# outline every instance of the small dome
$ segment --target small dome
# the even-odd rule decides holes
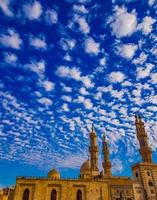
[[[80,169],[81,174],[82,173],[87,172],[89,172],[91,168],[90,161],[89,159],[83,163]]]
[[[53,168],[50,172],[49,170],[48,177],[49,178],[56,179],[60,179],[60,174],[57,170]]]

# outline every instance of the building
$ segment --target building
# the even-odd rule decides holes
[[[88,160],[83,163],[80,169],[80,177],[77,179],[62,179],[59,173],[56,169],[52,169],[48,174],[48,177],[44,178],[32,177],[18,177],[16,181],[16,185],[14,193],[14,200],[157,200],[157,164],[152,162],[152,151],[148,144],[148,140],[144,125],[140,117],[136,116],[135,123],[136,127],[137,137],[139,141],[140,147],[140,153],[143,161],[132,166],[133,177],[116,177],[112,175],[111,170],[111,163],[109,159],[109,151],[105,136],[104,136],[102,141],[103,147],[103,163],[102,161],[103,171],[99,173],[98,164],[98,155],[97,136],[95,132],[93,126],[90,133],[90,145],[89,149],[90,157]]]
[[[14,195],[14,187],[10,187],[12,188],[8,188],[0,189],[0,200],[12,200]]]

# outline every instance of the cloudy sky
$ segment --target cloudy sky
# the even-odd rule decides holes
[[[15,184],[15,176],[46,176],[48,171],[53,167],[58,168],[63,177],[77,177],[79,173],[79,167],[88,158],[89,132],[93,122],[98,137],[99,153],[99,166],[101,171],[102,153],[102,136],[105,132],[109,145],[111,162],[113,166],[112,171],[114,175],[131,176],[130,164],[131,165],[141,160],[138,150],[139,146],[135,135],[134,114],[141,115],[146,124],[150,144],[153,149],[153,160],[157,162],[157,75],[156,59],[157,53],[156,23],[155,19],[157,7],[155,0],[53,0],[26,0],[0,0],[0,103],[0,186]]]

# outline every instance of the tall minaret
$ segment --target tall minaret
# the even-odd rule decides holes
[[[147,134],[145,130],[144,124],[139,116],[135,116],[135,123],[136,127],[137,137],[139,141],[140,147],[140,153],[142,157],[142,160],[143,162],[152,163],[152,149],[149,147],[148,142],[148,138]]]
[[[111,175],[111,163],[109,159],[109,151],[105,135],[104,133],[103,138],[103,153],[104,159],[103,163],[104,175],[108,176],[109,178]]]
[[[97,138],[95,131],[94,133],[94,128],[92,124],[92,128],[90,134],[90,143],[89,150],[90,154],[91,168],[91,172],[92,176],[97,176],[99,174],[98,165],[98,153]]]

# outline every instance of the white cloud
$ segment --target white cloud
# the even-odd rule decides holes
[[[70,111],[69,110],[68,104],[66,103],[65,102],[62,106],[62,109],[66,112]]]
[[[34,72],[37,73],[37,74],[42,76],[45,71],[45,62],[46,61],[42,60],[38,62],[34,62],[36,61],[29,63],[31,64],[27,64],[26,63],[25,68],[29,69]]]
[[[137,97],[141,98],[141,91],[142,93],[141,88],[137,88],[137,89],[132,90],[132,96],[133,94],[136,98]]]
[[[16,55],[12,53],[5,53],[4,56],[4,61],[9,64],[16,63],[18,59]]]
[[[41,17],[42,12],[42,8],[41,4],[37,1],[32,2],[34,3],[29,3],[23,6],[23,10],[26,17],[30,20],[34,20],[39,19],[40,15]]]
[[[62,38],[60,41],[60,47],[64,50],[66,51],[71,50],[75,47],[76,43],[77,42],[73,39],[68,39]]]
[[[86,109],[92,109],[93,105],[93,104],[90,99],[85,99],[84,102],[83,102]]]
[[[112,96],[119,99],[122,99],[124,94],[124,91],[112,90],[111,93]]]
[[[65,66],[62,66],[58,67],[58,68],[56,72],[56,74],[60,77],[71,78],[76,80],[80,80],[80,77],[81,73],[78,68],[72,67],[74,68],[70,68]]]
[[[62,85],[62,90],[65,92],[69,92],[67,93],[72,92],[72,88],[67,86],[65,86],[62,82],[61,87]]]
[[[106,57],[102,58],[99,60],[99,64],[103,66],[106,64],[106,58],[104,58]]]
[[[149,6],[153,6],[155,2],[155,0],[148,0],[148,2]]]
[[[95,42],[92,38],[89,38],[85,40],[85,52],[90,54],[94,54],[97,55],[100,51],[100,44]]]
[[[138,23],[137,30],[139,30],[143,31],[144,34],[147,35],[152,31],[152,27],[155,22],[155,19],[151,18],[153,17],[147,16],[143,18],[143,22],[139,24]]]
[[[54,90],[55,84],[53,82],[45,80],[46,81],[42,81],[42,85],[45,89],[47,92]]]
[[[119,173],[123,171],[123,165],[122,161],[116,158],[117,159],[113,159],[112,162],[113,169],[112,167],[113,174],[114,173]]]
[[[154,66],[155,65],[149,64],[147,64],[144,69],[144,67],[138,67],[137,70],[137,78],[139,79],[143,79],[151,75],[150,74],[150,73]]]
[[[10,8],[10,4],[11,0],[0,0],[0,7],[6,16],[7,15],[9,17],[13,17],[14,14],[13,13]]]
[[[81,87],[79,91],[81,93],[79,94],[85,95],[89,95],[89,92],[85,89],[87,88]]]
[[[72,61],[72,58],[67,52],[65,56],[64,55],[64,60],[68,61]]]
[[[90,32],[90,28],[85,18],[81,17],[77,15],[76,15],[74,20],[79,24],[79,29],[82,33],[86,34]]]
[[[132,59],[138,47],[138,46],[132,43],[128,44],[124,44],[118,47],[118,53],[123,57],[127,59]]]
[[[62,98],[64,101],[71,102],[72,101],[72,97],[64,95],[63,94]]]
[[[45,97],[41,97],[43,98],[38,99],[38,102],[46,106],[49,106],[53,104],[51,103],[53,103],[51,99]]]
[[[8,34],[1,34],[0,38],[0,42],[3,46],[12,48],[16,49],[20,49],[22,44],[22,41],[18,33],[17,33],[13,30],[9,29],[8,32]]]
[[[86,98],[82,96],[78,96],[78,99],[74,101],[76,101],[78,103],[82,103],[86,109],[90,110],[91,108],[92,110],[93,104],[90,99],[86,99]]]
[[[122,84],[122,86],[127,87],[132,86],[134,84],[129,81],[124,81]]]
[[[85,87],[89,88],[94,86],[94,83],[92,83],[90,77],[88,76],[83,76],[82,75],[81,80],[83,83]]]
[[[73,10],[76,12],[86,14],[88,13],[88,11],[85,7],[84,5],[73,5]]]
[[[47,23],[51,25],[52,24],[56,24],[58,21],[58,15],[57,11],[56,11],[52,9],[51,10],[47,10],[46,13],[46,17],[45,18]]]
[[[67,156],[62,159],[60,157],[56,158],[60,161],[58,161],[59,165],[59,167],[66,168],[68,168],[75,169],[80,167],[84,161],[84,156],[74,154],[70,156]],[[65,0],[68,1],[70,0]]]
[[[122,82],[125,78],[125,76],[122,72],[118,71],[114,72],[111,72],[109,76],[109,80],[114,83],[118,83]]]
[[[56,71],[56,75],[58,75],[60,77],[73,79],[77,81],[81,81],[84,85],[86,87],[93,87],[94,85],[91,81],[90,77],[88,76],[82,76],[80,71],[79,69],[74,67],[70,68],[66,66],[59,66]]]
[[[129,36],[136,31],[136,27],[137,23],[136,13],[134,12],[128,13],[126,9],[124,7],[120,8],[121,7],[116,7],[115,10],[115,12],[112,17],[109,18],[109,22],[112,29],[113,34],[116,35],[117,38],[126,37],[124,36]]]
[[[132,62],[135,64],[141,64],[141,65],[146,61],[148,56],[143,52],[142,52],[139,57],[133,60]]]
[[[46,49],[47,48],[47,44],[44,38],[36,37],[30,37],[29,39],[30,45],[37,49]]]
[[[157,73],[152,73],[151,75],[151,79],[152,83],[157,84]]]
[[[79,3],[87,3],[91,2],[91,0],[78,0]]]

